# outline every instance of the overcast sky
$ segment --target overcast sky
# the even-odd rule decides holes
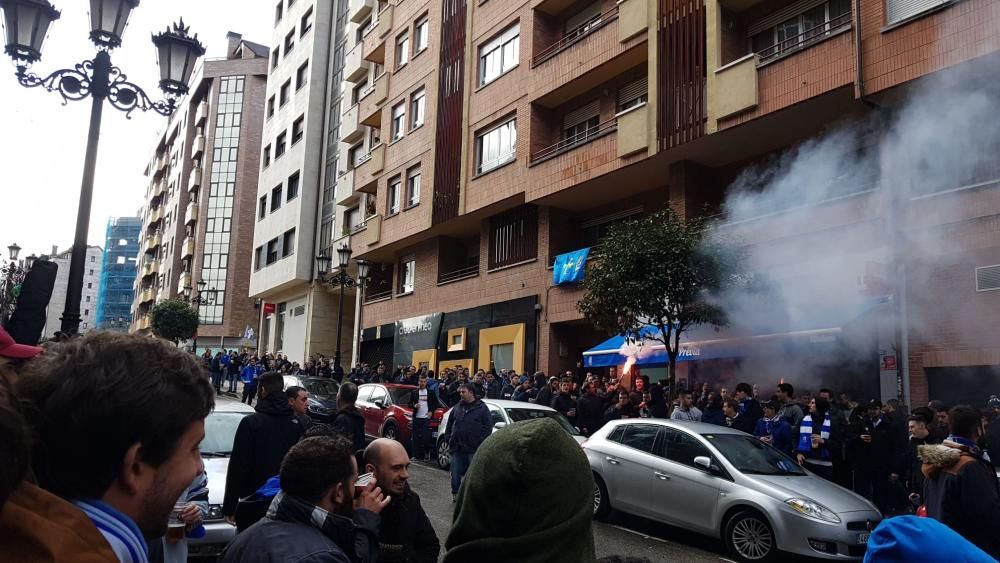
[[[9,243],[16,242],[23,248],[22,255],[49,253],[53,244],[64,250],[73,243],[91,99],[62,105],[62,96],[40,88],[26,89],[17,84],[11,60],[0,52],[0,130],[0,251],[5,260]],[[268,45],[271,40],[273,17],[272,0],[144,0],[132,14],[123,39],[123,46],[112,53],[112,62],[156,101],[163,96],[157,87],[159,76],[151,34],[163,30],[180,16],[208,49],[206,57],[224,56],[227,31],[241,33],[245,39]],[[143,170],[158,134],[168,119],[153,112],[136,111],[128,121],[123,113],[106,104],[104,109],[88,243],[103,246],[105,229],[109,216],[134,216],[142,203],[145,185]],[[93,57],[94,49],[89,39],[89,2],[81,0],[51,0],[63,14],[52,26],[42,50],[43,57],[32,70],[42,76],[60,68],[71,68],[77,63]]]

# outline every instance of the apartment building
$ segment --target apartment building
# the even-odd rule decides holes
[[[988,31],[998,20],[998,1],[930,2],[899,0],[816,1],[720,0],[470,1],[462,0],[351,1],[341,138],[343,167],[338,183],[341,231],[349,235],[354,254],[372,262],[358,325],[361,361],[509,369],[555,373],[585,362],[592,370],[616,367],[594,348],[610,337],[595,330],[577,310],[581,287],[553,284],[552,263],[558,254],[598,245],[609,226],[671,205],[683,214],[718,214],[719,229],[746,248],[754,272],[785,289],[816,288],[811,299],[787,297],[782,319],[766,326],[737,322],[728,329],[687,334],[680,378],[687,386],[751,379],[766,388],[784,378],[814,391],[823,385],[865,397],[901,397],[917,405],[943,393],[949,377],[976,382],[1000,366],[1000,352],[978,328],[1000,314],[994,273],[1000,260],[1000,240],[990,227],[998,217],[995,167],[976,167],[976,173],[951,177],[926,194],[901,197],[893,176],[881,177],[872,155],[899,140],[878,125],[852,130],[850,159],[803,160],[842,124],[905,117],[911,95],[951,72],[995,79],[1000,36]],[[791,178],[809,165],[822,198],[765,202],[767,210],[737,205],[746,193],[772,194],[788,188],[773,177]],[[903,240],[942,236],[955,243],[935,262],[906,265],[922,249],[898,244]],[[905,288],[929,276],[937,281],[919,298]],[[661,364],[639,367],[656,381],[665,369]],[[941,197],[948,200],[948,213],[933,213]],[[975,306],[948,309],[955,302],[975,302]],[[943,331],[928,330],[927,318]]]
[[[189,96],[185,98],[159,139],[146,172],[150,179],[143,214],[144,229],[133,310],[133,330],[149,331],[149,312],[158,301],[185,296],[186,287],[195,295],[202,286],[205,291],[199,296],[207,301],[197,305],[200,318],[198,341],[203,348],[236,348],[249,344],[243,340],[247,328],[257,326],[258,307],[248,294],[252,249],[248,243],[253,234],[261,141],[265,107],[269,48],[243,39],[240,34],[229,32],[225,57],[204,59],[191,80]]]
[[[105,330],[127,331],[131,324],[131,309],[135,297],[134,288],[137,271],[137,260],[140,248],[140,239],[143,227],[142,220],[138,217],[120,217],[109,219],[106,229],[105,244],[96,310],[96,327]]]
[[[98,300],[102,271],[104,250],[98,246],[88,246],[87,249],[79,313],[81,319],[78,333],[83,334],[97,327]],[[47,339],[54,337],[61,329],[61,318],[64,311],[69,285],[69,273],[73,247],[59,253],[53,246],[53,254],[46,258],[58,266],[55,281],[46,314],[46,322],[42,338]]]
[[[337,170],[340,165],[338,134],[341,118],[341,74],[344,66],[348,1],[320,2],[313,0],[277,0],[273,13],[274,29],[269,69],[269,81],[253,244],[254,260],[248,293],[262,304],[258,347],[261,352],[279,352],[300,363],[315,354],[333,355],[336,348],[337,325],[340,314],[336,292],[316,278],[315,258],[319,253],[333,254]],[[345,326],[342,332],[341,348],[349,351],[354,311],[353,298],[345,301]]]

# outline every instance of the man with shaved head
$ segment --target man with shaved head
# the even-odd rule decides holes
[[[393,439],[379,438],[369,444],[364,453],[365,472],[373,473],[378,487],[393,499],[381,513],[382,519],[379,537],[379,562],[437,563],[440,547],[440,543],[416,493],[410,489],[408,482],[410,459],[403,445]]]

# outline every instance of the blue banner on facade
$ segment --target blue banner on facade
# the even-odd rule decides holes
[[[559,285],[578,282],[583,280],[585,271],[585,267],[590,247],[559,255],[555,259],[553,270],[553,281],[554,285]]]

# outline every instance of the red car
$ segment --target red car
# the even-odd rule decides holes
[[[359,387],[359,392],[356,406],[365,419],[365,433],[370,438],[384,437],[397,440],[405,445],[409,443],[412,431],[412,409],[410,405],[413,395],[418,390],[417,386],[397,384],[364,384]],[[439,409],[430,414],[430,432],[433,437],[447,409]]]

